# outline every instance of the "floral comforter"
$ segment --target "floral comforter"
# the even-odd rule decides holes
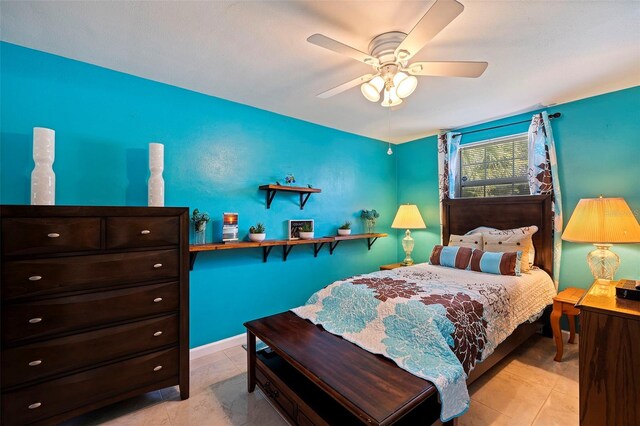
[[[544,271],[534,270],[519,277],[495,275],[425,264],[357,276],[341,281],[337,281],[312,295],[305,305],[291,310],[298,315],[323,326],[325,330],[342,337],[373,353],[384,355],[409,372],[432,382],[439,391],[442,408],[440,417],[443,422],[466,413],[470,401],[466,383],[467,376],[476,363],[483,360],[523,322],[537,319],[546,305],[550,304],[556,293],[552,280]]]

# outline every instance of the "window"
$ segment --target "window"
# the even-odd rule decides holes
[[[460,146],[460,197],[485,197],[519,195],[529,195],[529,190],[527,174],[528,170],[528,146],[527,133],[524,133],[501,138]]]

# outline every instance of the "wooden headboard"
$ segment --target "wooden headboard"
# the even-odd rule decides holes
[[[536,250],[535,264],[552,276],[553,272],[553,229],[551,203],[552,199],[550,195],[542,195],[538,196],[519,196],[505,197],[449,199],[443,200],[443,243],[448,244],[450,234],[461,235],[480,226],[486,226],[501,229],[507,229],[535,225],[540,229],[533,236],[533,243]]]

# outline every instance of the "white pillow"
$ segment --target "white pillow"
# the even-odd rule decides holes
[[[484,246],[484,251],[493,252],[522,252],[520,270],[522,273],[530,271],[529,258],[529,252],[532,245],[532,239],[531,235],[525,234],[495,234],[490,232],[483,234]]]
[[[476,233],[472,234],[459,235],[451,234],[450,237],[448,246],[452,246],[465,247],[473,249],[483,249],[483,237],[481,233]]]
[[[473,234],[479,232],[483,234],[505,235],[522,234],[527,234],[531,236],[538,231],[538,227],[534,225],[529,226],[504,230],[500,230],[496,228],[482,226],[474,229],[466,233],[465,235]],[[523,254],[522,259],[528,259],[529,262],[529,267],[533,266],[535,259],[535,248],[532,241],[528,251],[528,258]]]

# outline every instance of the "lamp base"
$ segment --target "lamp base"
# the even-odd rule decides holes
[[[613,244],[603,244],[597,243],[593,245],[597,247],[597,248],[589,253],[587,257],[588,264],[593,275],[597,279],[613,280],[616,272],[620,264],[620,260],[619,256],[610,250]]]
[[[411,232],[408,228],[405,233],[405,237],[402,241],[402,245],[405,252],[406,256],[402,263],[403,266],[413,265],[414,263],[413,259],[411,258],[411,254],[414,247],[414,241],[411,236]]]

